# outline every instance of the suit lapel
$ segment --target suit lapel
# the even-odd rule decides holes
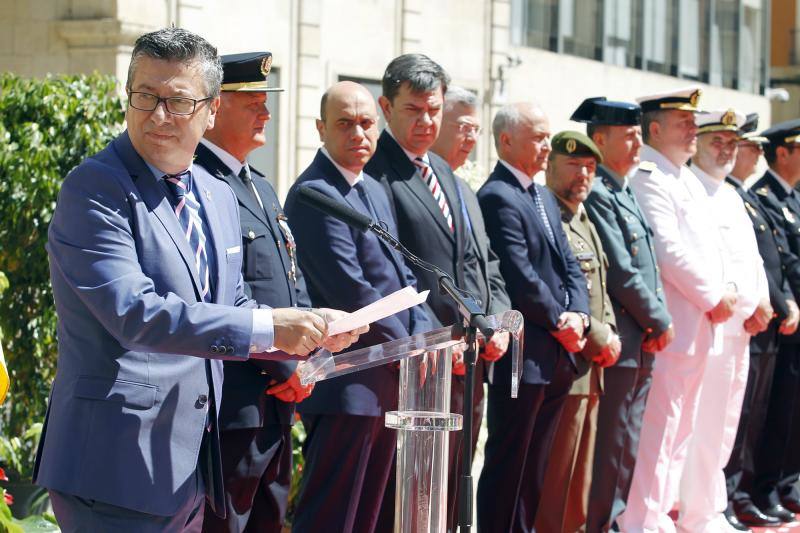
[[[381,135],[379,142],[387,153],[386,159],[395,172],[399,179],[419,200],[429,212],[438,226],[451,240],[455,240],[454,232],[451,232],[441,211],[419,170],[410,160],[398,143],[385,131]]]
[[[114,139],[113,148],[130,174],[146,205],[161,223],[177,248],[191,276],[198,298],[201,292],[201,285],[193,256],[183,230],[163,187],[152,173],[147,165],[134,149],[126,132]]]
[[[220,160],[214,153],[201,143],[197,146],[195,163],[203,167],[213,176],[227,183],[233,190],[240,204],[246,209],[251,212],[260,220],[269,226],[267,216],[254,197],[252,191],[249,190],[238,176],[232,173],[231,169]]]

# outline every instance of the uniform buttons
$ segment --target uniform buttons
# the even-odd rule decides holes
[[[632,246],[631,249],[631,254],[632,256],[636,256],[638,253],[638,247],[636,246]]]
[[[632,237],[634,240],[638,239],[638,234],[634,232],[632,235]]]
[[[198,397],[197,402],[201,407],[205,405],[208,401],[208,396],[205,394],[200,394]]]
[[[777,229],[773,229],[772,233],[774,234],[772,235],[777,235],[778,233]]]
[[[662,288],[660,287],[659,287],[655,290],[658,292],[662,292]]]
[[[258,351],[258,347],[255,345],[251,345],[249,349],[250,352],[253,353],[257,352]]]
[[[760,226],[759,224],[759,229],[761,232],[765,231],[766,227],[762,224]]]
[[[210,348],[211,352],[214,353],[219,353],[219,347],[216,345],[212,345]]]
[[[778,246],[777,248],[779,252],[782,252],[783,250],[782,246]]]
[[[232,346],[228,346],[226,350],[226,353],[231,354],[235,353],[234,352],[234,347]]]
[[[252,240],[253,239],[255,238],[255,232],[252,230],[251,229],[248,233],[248,238]]]

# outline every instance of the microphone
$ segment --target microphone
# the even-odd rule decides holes
[[[384,223],[376,221],[320,192],[309,187],[300,187],[298,193],[298,201],[338,220],[362,232],[371,231],[390,246],[398,251],[410,262],[425,270],[436,274],[439,279],[439,287],[442,294],[447,294],[456,304],[460,313],[467,321],[469,325],[476,327],[482,332],[487,339],[494,335],[494,330],[485,318],[485,314],[471,295],[457,288],[452,277],[437,266],[423,260],[411,252],[390,233]]]
[[[372,229],[375,225],[371,218],[341,203],[336,201],[327,195],[309,187],[300,187],[298,193],[299,201],[304,204],[345,223],[350,226],[363,232]]]

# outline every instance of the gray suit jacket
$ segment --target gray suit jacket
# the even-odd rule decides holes
[[[641,351],[641,344],[647,335],[659,335],[672,323],[666,305],[653,246],[653,234],[630,188],[623,188],[604,166],[599,166],[591,193],[583,204],[601,239],[609,264],[607,278],[608,293],[611,298],[622,345],[622,352],[616,367],[652,367],[654,361],[653,354]]]
[[[155,515],[170,515],[195,494],[195,473],[207,419],[221,402],[222,364],[209,358],[247,360],[253,327],[252,308],[257,306],[243,292],[241,237],[236,199],[230,188],[219,180],[195,178],[194,186],[208,225],[207,249],[216,266],[212,282],[213,303],[201,303],[198,277],[190,249],[159,176],[155,177],[134,149],[126,131],[98,154],[84,161],[65,178],[48,234],[51,277],[58,319],[59,350],[57,375],[54,381],[34,475],[35,482],[47,488]],[[219,461],[212,460],[212,490],[221,489]],[[210,436],[210,449],[218,451],[217,423]]]

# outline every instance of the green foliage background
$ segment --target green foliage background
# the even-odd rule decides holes
[[[48,225],[51,219],[62,179],[84,158],[102,149],[122,128],[125,110],[114,78],[100,75],[50,76],[44,79],[24,79],[9,73],[0,75],[0,271],[8,278],[8,288],[0,294],[0,329],[3,333],[3,345],[11,380],[10,394],[0,411],[0,460],[8,466],[9,474],[17,479],[30,477],[35,446],[56,366],[56,319],[49,279],[49,268],[45,247]]]

